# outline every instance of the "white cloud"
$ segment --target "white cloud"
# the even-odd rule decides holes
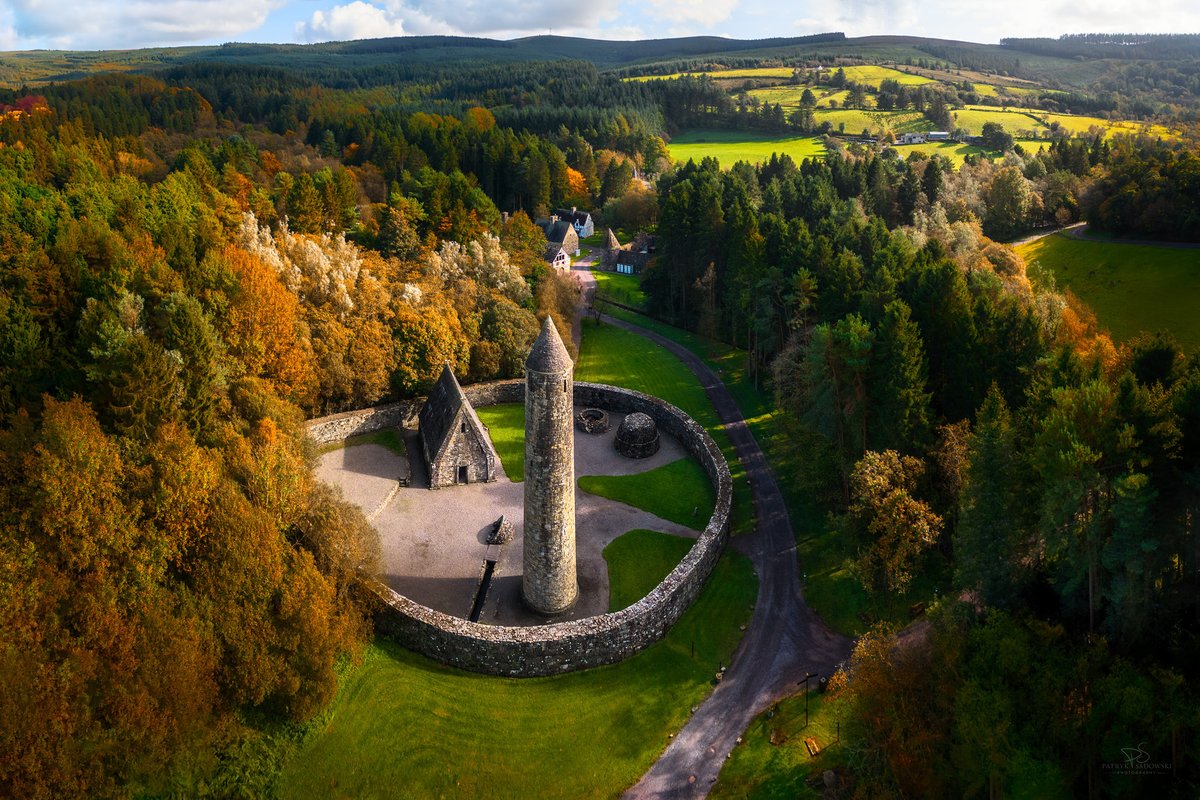
[[[401,36],[406,33],[403,20],[383,8],[358,0],[345,5],[334,6],[327,11],[316,10],[309,21],[297,24],[297,34],[307,41],[334,41]]]
[[[8,19],[0,18],[0,42],[7,33],[14,41],[14,46],[29,47],[90,48],[129,48],[226,39],[261,26],[272,10],[287,0],[76,0],[68,4],[46,0],[11,0]]]
[[[741,0],[649,0],[648,14],[654,18],[679,24],[697,23],[708,27],[727,20],[741,4]],[[758,36],[769,36],[770,32],[764,32]]]

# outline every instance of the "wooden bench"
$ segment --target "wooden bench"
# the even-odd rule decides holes
[[[821,749],[817,742],[814,738],[809,737],[804,740],[806,748],[811,756],[809,757],[814,757],[819,754]]]

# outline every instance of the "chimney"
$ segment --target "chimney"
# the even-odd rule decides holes
[[[574,214],[577,212],[577,208],[576,206],[572,206],[571,209],[571,213]]]
[[[559,219],[557,215],[558,214],[553,214],[550,216],[550,220],[551,224],[557,223]]]
[[[507,224],[509,220],[509,212],[505,211],[503,212],[502,213],[502,222],[503,224]]]

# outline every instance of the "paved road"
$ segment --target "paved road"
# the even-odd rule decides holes
[[[723,762],[754,717],[785,696],[792,694],[808,671],[826,675],[850,653],[851,641],[828,630],[807,606],[801,594],[794,538],[787,509],[772,471],[727,388],[703,360],[684,347],[650,330],[605,316],[605,322],[645,336],[676,355],[698,377],[730,437],[752,485],[757,524],[753,533],[733,541],[736,548],[750,557],[759,578],[759,592],[753,616],[723,679],[641,780],[624,795],[628,798],[698,798],[706,796],[719,774]],[[595,281],[584,269],[575,272],[587,299],[594,290]]]

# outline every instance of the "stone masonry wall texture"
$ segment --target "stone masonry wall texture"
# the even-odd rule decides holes
[[[662,430],[676,437],[705,470],[716,492],[716,507],[703,532],[676,568],[652,591],[636,603],[620,611],[584,619],[530,627],[489,626],[444,614],[419,604],[373,579],[360,584],[375,609],[376,628],[406,647],[445,664],[480,673],[518,677],[550,675],[619,662],[659,640],[699,595],[728,540],[732,491],[729,469],[718,447],[701,426],[677,408],[657,398],[622,388],[590,383],[574,383],[573,394],[575,405],[600,408],[619,413],[644,412],[654,419]],[[503,381],[464,387],[464,392],[475,407],[524,401],[524,381]],[[310,434],[331,435],[330,417],[310,422]],[[378,413],[371,410],[336,417]],[[361,431],[340,423],[337,427]]]
[[[537,345],[526,366],[525,419],[524,503],[522,596],[528,606],[539,613],[558,614],[573,606],[578,596],[575,515],[574,430],[573,394],[571,390],[573,366],[559,340],[563,358],[554,365],[543,359],[536,364]],[[550,323],[545,330],[557,341],[559,336]]]

